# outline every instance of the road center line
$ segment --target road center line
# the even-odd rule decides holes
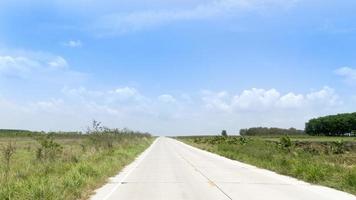
[[[207,179],[209,183],[213,184],[217,189],[225,195],[228,199],[233,200],[226,192],[221,189],[223,188],[220,188],[217,184],[201,171],[197,168],[188,160],[179,153],[178,152],[179,157],[180,157],[200,174],[205,178]]]

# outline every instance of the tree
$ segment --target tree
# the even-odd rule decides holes
[[[227,131],[226,130],[222,130],[222,131],[221,135],[225,137],[227,137]]]
[[[336,136],[340,136],[348,134],[353,134],[353,133],[356,129],[356,112],[354,113],[348,113],[333,115],[326,116],[312,119],[307,122],[305,126],[305,132],[310,135],[317,135]]]
[[[279,128],[275,128],[257,127],[252,127],[254,128],[245,129],[241,129],[240,131],[240,135],[243,136],[271,136],[276,135],[274,136],[285,135],[301,135],[305,133],[301,130],[298,130],[294,128],[285,129]]]

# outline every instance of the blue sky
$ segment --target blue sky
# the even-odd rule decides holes
[[[223,128],[234,134],[241,128],[256,126],[296,127],[303,128],[305,121],[312,117],[341,112],[352,112],[356,110],[356,1],[258,0],[155,0],[141,1],[55,0],[44,3],[39,0],[2,0],[0,7],[0,127],[40,130],[84,130],[93,118],[111,127],[126,127],[161,135],[219,133]]]

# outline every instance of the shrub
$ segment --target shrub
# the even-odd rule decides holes
[[[283,148],[289,148],[293,145],[292,144],[291,140],[289,136],[284,136],[280,138],[279,145]]]
[[[37,139],[37,140],[40,145],[41,146],[37,148],[36,155],[37,159],[42,160],[54,160],[62,151],[63,147],[59,144],[55,142],[54,141],[52,136],[48,135],[47,136],[41,137]]]
[[[341,140],[336,141],[332,142],[331,149],[332,153],[335,154],[341,154],[345,152],[345,146],[343,141]]]
[[[240,137],[239,140],[241,145],[243,145],[247,144],[247,139],[244,137]]]
[[[9,173],[10,172],[11,160],[12,157],[15,153],[16,149],[15,145],[11,142],[9,142],[2,150],[3,158],[5,162],[5,180],[7,183],[8,179]]]

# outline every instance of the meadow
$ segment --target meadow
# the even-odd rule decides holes
[[[356,194],[356,137],[328,137],[308,136],[304,135],[302,136],[248,136],[244,137],[236,136],[199,136],[177,137],[177,139],[191,145],[220,155],[225,157],[243,162],[274,171],[280,174],[291,176],[311,183],[327,186],[351,193]]]
[[[97,127],[87,134],[73,133],[37,133],[26,131],[0,131],[0,138],[1,161],[0,170],[0,199],[5,200],[29,199],[38,200],[55,200],[87,199],[95,189],[106,183],[107,178],[116,174],[126,165],[133,161],[135,157],[147,148],[154,139],[148,134],[144,134],[126,130],[113,130]]]

